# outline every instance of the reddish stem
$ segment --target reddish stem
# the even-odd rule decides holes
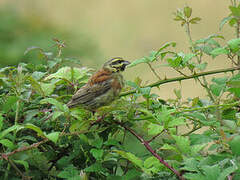
[[[161,164],[162,164],[169,169],[181,180],[185,180],[180,173],[181,172],[179,172],[168,164],[164,159],[157,154],[155,150],[153,150],[153,149],[149,144],[149,142],[144,140],[141,136],[136,133],[135,131],[119,122],[115,122],[118,124],[122,127],[128,131],[138,139],[145,147],[149,152],[159,160]]]

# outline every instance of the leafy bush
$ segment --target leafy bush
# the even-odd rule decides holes
[[[239,142],[240,138],[239,104],[240,92],[240,74],[238,73],[240,61],[240,41],[239,37],[240,17],[240,5],[234,1],[230,7],[230,15],[221,22],[221,27],[228,22],[230,26],[237,29],[237,38],[225,41],[223,36],[213,35],[194,41],[190,32],[190,27],[200,21],[200,17],[192,17],[192,9],[187,6],[176,12],[175,18],[186,30],[190,45],[190,53],[173,51],[176,44],[172,42],[164,44],[156,51],[151,52],[149,56],[133,61],[129,68],[142,63],[146,64],[159,80],[143,87],[140,77],[133,82],[127,81],[127,86],[119,99],[109,106],[100,108],[95,114],[81,108],[68,109],[66,103],[77,89],[85,84],[92,73],[92,69],[76,65],[68,66],[64,64],[70,60],[62,57],[63,42],[55,40],[58,53],[55,57],[39,48],[29,48],[27,52],[36,49],[47,59],[38,65],[20,63],[16,68],[11,66],[0,69],[0,100],[1,104],[0,119],[0,147],[1,151],[0,170],[3,179],[69,179],[156,179],[223,180],[227,178],[236,180],[240,178],[239,162],[240,150]],[[203,99],[199,97],[183,99],[180,90],[174,89],[175,98],[167,100],[161,100],[158,95],[151,93],[151,89],[166,83],[185,80],[186,79],[194,79],[205,88],[208,96]],[[210,56],[217,59],[219,55],[224,55],[236,66],[212,71],[205,71],[207,64],[203,57]],[[168,79],[161,79],[151,64],[155,61],[159,62],[163,61],[170,67],[180,73],[179,77]],[[214,77],[209,83],[205,76],[224,72],[233,72],[219,77]],[[224,45],[218,42],[222,41]]]

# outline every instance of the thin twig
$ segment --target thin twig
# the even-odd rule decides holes
[[[146,142],[150,143],[151,142],[159,136],[166,130],[164,128],[161,132],[154,136],[149,140]]]
[[[160,76],[157,74],[155,70],[150,63],[147,63],[151,70],[158,79],[161,80]]]
[[[162,164],[170,170],[181,180],[185,180],[180,173],[180,172],[175,169],[171,166],[161,157],[157,154],[155,150],[152,149],[152,148],[147,141],[146,141],[139,135],[133,130],[127,126],[126,126],[123,124],[119,122],[114,122],[119,125],[129,132],[137,138],[145,147],[149,152],[159,160],[161,164]]]
[[[31,149],[36,148],[42,144],[48,141],[48,139],[45,139],[41,141],[33,144],[29,146],[25,146],[17,149],[11,152],[7,153],[1,153],[0,159],[3,159],[8,160],[8,157],[13,155],[17,153],[18,152],[26,151]]]

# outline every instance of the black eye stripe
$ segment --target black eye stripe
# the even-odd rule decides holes
[[[121,64],[122,60],[119,60],[115,61],[111,63],[112,65]]]

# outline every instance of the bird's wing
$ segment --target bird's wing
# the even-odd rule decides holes
[[[69,107],[73,107],[73,106],[82,104],[83,105],[91,104],[91,102],[93,102],[95,98],[103,94],[109,90],[110,89],[111,89],[112,80],[110,79],[103,81],[102,82],[90,85],[91,84],[87,84],[78,90],[72,97],[72,99],[68,104]]]

